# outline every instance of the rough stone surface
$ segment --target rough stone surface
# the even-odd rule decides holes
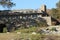
[[[52,35],[60,35],[60,26],[55,26],[51,27],[47,27],[46,29],[42,29],[41,28],[40,33],[48,35],[52,34],[50,35],[54,34]]]

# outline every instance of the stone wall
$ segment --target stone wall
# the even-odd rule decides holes
[[[51,17],[50,16],[48,17],[41,17],[44,18],[49,26],[53,25],[51,23]]]

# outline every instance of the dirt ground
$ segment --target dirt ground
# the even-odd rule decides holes
[[[0,40],[17,40],[18,36],[18,34],[12,33],[0,33]]]
[[[18,38],[22,37],[20,35],[22,34],[12,33],[0,33],[0,40],[21,40]],[[41,40],[60,40],[60,36],[52,35],[45,35],[47,36],[43,36],[42,35]],[[40,40],[39,38],[38,40]],[[27,35],[28,35],[28,34],[27,33]],[[23,37],[24,37],[24,36],[23,35]],[[34,38],[34,37],[33,36],[33,38]]]

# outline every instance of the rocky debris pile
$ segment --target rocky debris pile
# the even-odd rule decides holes
[[[60,26],[54,26],[52,27],[48,27],[44,29],[43,27],[39,32],[41,34],[45,34],[49,35],[52,34],[57,35],[55,34],[60,35]]]

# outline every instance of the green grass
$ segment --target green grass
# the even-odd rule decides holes
[[[15,32],[27,33],[29,33],[36,32],[38,29],[38,27],[32,27],[30,28],[25,28],[16,30]]]
[[[40,34],[32,35],[34,34],[29,34],[25,33],[25,34],[20,35],[20,39],[23,40],[21,39],[28,40],[41,40],[41,35]]]

